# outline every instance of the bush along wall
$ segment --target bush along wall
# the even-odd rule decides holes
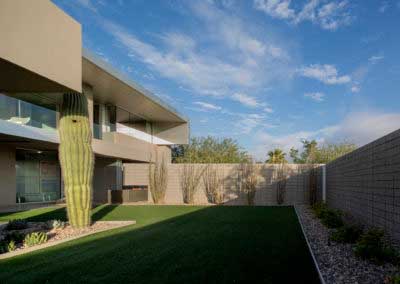
[[[322,224],[331,229],[329,240],[338,243],[349,243],[354,244],[353,251],[357,257],[371,261],[376,264],[391,263],[395,265],[400,265],[400,254],[385,238],[384,231],[380,229],[372,228],[364,231],[362,227],[357,225],[350,225],[345,223],[343,219],[343,212],[331,209],[324,203],[317,203],[311,207],[316,217],[320,219]]]

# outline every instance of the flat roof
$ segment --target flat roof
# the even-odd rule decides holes
[[[97,94],[100,100],[114,99],[113,103],[121,107],[126,106],[129,112],[132,108],[136,109],[136,113],[143,109],[143,113],[138,113],[141,115],[151,120],[158,121],[164,121],[161,117],[163,113],[167,121],[173,121],[185,123],[189,122],[189,119],[184,115],[179,112],[173,107],[151,92],[146,89],[124,74],[119,71],[99,57],[87,49],[82,50],[83,63],[82,75],[84,83],[88,83],[93,87],[99,86],[97,90],[95,89],[95,99]],[[132,105],[126,99],[126,95],[141,96],[147,101],[142,103],[138,106]],[[124,99],[120,98],[122,106],[117,104],[118,99],[117,96],[124,96]],[[94,66],[89,66],[90,64],[85,63],[85,59]]]

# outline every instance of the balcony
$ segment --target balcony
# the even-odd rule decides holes
[[[122,133],[114,132],[102,132],[102,140],[98,139],[94,139],[92,144],[94,152],[100,155],[109,156],[119,158],[147,162],[155,156],[155,145],[139,139],[130,136]]]
[[[14,124],[39,128],[46,131],[55,132],[57,128],[57,112],[55,111],[55,106],[52,106],[54,109],[49,108],[41,106],[19,99],[6,95],[0,93],[0,119]]]
[[[44,105],[39,105],[36,103],[28,102],[29,99],[40,97],[40,94],[13,94],[13,98],[8,94],[0,94],[0,133],[6,135],[5,137],[19,137],[24,139],[26,138],[39,141],[44,141],[54,143],[58,143],[57,120],[57,114],[55,104],[47,103],[42,99],[38,100]],[[22,101],[21,97],[25,98]]]

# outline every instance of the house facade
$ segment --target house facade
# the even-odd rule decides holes
[[[82,49],[81,25],[48,0],[29,1],[19,0],[2,0],[0,4],[0,36],[2,40],[0,49],[0,210],[10,210],[52,202],[63,199],[63,185],[58,158],[58,124],[63,93],[74,92],[82,93],[87,97],[89,114],[93,136],[92,145],[95,156],[94,188],[93,199],[94,203],[102,203],[107,201],[107,190],[112,189],[117,190],[122,188],[123,180],[123,164],[133,162],[147,163],[162,154],[169,162],[171,158],[171,144],[187,144],[189,135],[189,122],[183,115],[88,51]]]

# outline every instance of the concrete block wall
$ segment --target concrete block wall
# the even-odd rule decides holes
[[[286,166],[287,178],[285,200],[284,204],[290,205],[297,204],[308,204],[309,200],[309,165],[296,165],[290,164]],[[240,164],[213,164],[216,170],[223,181],[222,185],[225,198],[225,204],[238,205],[243,205],[247,204],[246,196],[240,191],[239,172]],[[276,190],[277,186],[276,182],[278,165],[257,164],[256,169],[258,176],[258,182],[255,199],[255,205],[276,205]],[[180,179],[183,167],[183,164],[168,164],[168,183],[165,200],[166,204],[183,204],[182,190],[180,184]],[[148,185],[148,164],[140,164],[124,163],[123,185]],[[200,181],[199,187],[195,196],[195,204],[209,204],[204,189],[203,181]],[[319,191],[322,188],[320,176],[318,179]],[[204,167],[204,165],[195,164],[195,167]],[[149,192],[149,202],[152,202],[151,197]]]
[[[358,221],[370,227],[378,227],[383,229],[392,237],[400,241],[400,130],[397,130],[338,159],[326,165],[327,202],[328,206],[342,210],[348,213]]]

